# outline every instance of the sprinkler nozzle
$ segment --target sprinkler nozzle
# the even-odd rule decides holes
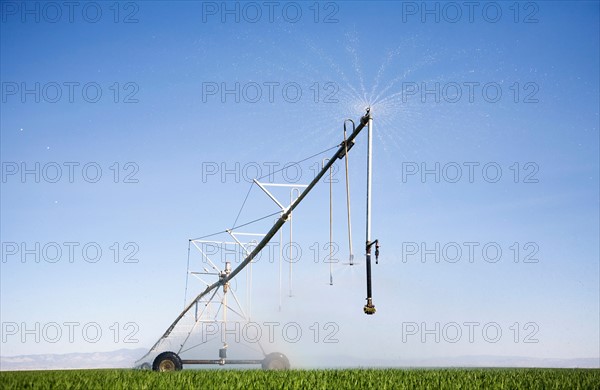
[[[366,113],[361,119],[361,124],[366,125],[368,122],[370,118],[370,107],[367,107],[366,109]]]

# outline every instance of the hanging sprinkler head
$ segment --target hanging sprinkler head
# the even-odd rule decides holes
[[[368,130],[367,159],[367,192],[366,223],[366,267],[367,293],[366,304],[363,308],[364,314],[371,315],[375,314],[376,310],[372,300],[371,266],[371,248],[375,243],[376,249],[376,262],[379,253],[378,248],[378,240],[372,241],[371,238],[371,195],[372,171],[372,127],[373,119],[371,115],[371,108],[370,106],[366,108],[366,114],[361,119],[361,123],[367,126]]]

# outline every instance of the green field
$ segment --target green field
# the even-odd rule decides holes
[[[470,388],[483,389],[600,389],[600,369],[489,369],[362,369],[265,371],[259,370],[188,370],[166,373],[123,369],[117,370],[32,371],[10,372],[0,372],[0,387],[8,389],[153,389],[161,388],[174,389],[182,388],[233,389],[336,389],[341,388],[378,389],[411,389],[415,388],[432,389]]]

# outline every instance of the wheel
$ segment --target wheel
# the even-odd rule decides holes
[[[262,368],[265,370],[286,370],[290,368],[290,363],[286,356],[281,353],[270,353],[263,359],[262,364]]]
[[[142,370],[151,370],[152,368],[150,364],[146,362],[142,364],[138,367]]]
[[[182,369],[182,363],[180,357],[176,353],[170,352],[163,352],[156,357],[153,363],[152,369],[155,371],[165,372],[168,371],[178,371]]]

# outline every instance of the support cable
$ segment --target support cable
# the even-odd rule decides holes
[[[274,213],[259,219],[255,220],[239,226],[235,226],[238,220],[249,197],[251,190],[255,183],[253,181],[250,186],[247,193],[234,222],[234,226],[228,230],[233,230],[261,220],[279,213],[279,212]],[[340,145],[336,145],[298,161],[293,164],[298,164],[304,162],[338,147]],[[225,230],[199,237],[190,240],[197,240],[206,238],[220,234],[228,232]],[[287,169],[286,167],[280,169],[258,178],[255,180],[260,180],[264,178]]]
[[[254,181],[253,181],[250,186],[247,193],[245,198],[239,210],[235,220],[233,224],[233,226],[235,226],[237,222],[246,203],[251,191],[254,184],[255,184]],[[233,229],[234,228],[230,229],[233,230]]]
[[[234,230],[260,221],[267,218],[271,217],[275,215],[281,214],[281,211],[278,211],[265,216],[264,216],[243,224],[239,225],[227,230],[216,232],[211,234],[196,238],[190,239],[190,241],[200,240],[206,238],[214,236],[220,234],[227,233]]]
[[[314,158],[322,154],[339,147],[339,145],[335,145],[335,146],[329,148],[313,155],[293,163],[291,164],[299,164],[306,161]],[[284,167],[280,169],[267,174],[268,175],[262,175],[264,176],[258,178],[257,180],[260,180],[264,178],[275,174],[276,173],[280,172],[288,168],[288,166],[284,166]]]

